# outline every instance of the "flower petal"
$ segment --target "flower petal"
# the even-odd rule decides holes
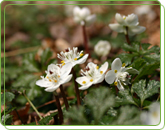
[[[93,84],[97,84],[102,82],[104,80],[105,74],[102,75],[98,78],[94,80]]]
[[[114,70],[111,70],[107,72],[105,76],[105,80],[108,84],[112,84],[115,80],[116,76],[116,72],[115,74]]]
[[[116,13],[115,17],[116,21],[120,24],[124,24],[125,22],[122,16],[118,13]]]
[[[76,78],[76,82],[80,84],[80,85],[84,85],[82,82],[84,81],[88,83],[89,81],[89,79],[85,76],[81,77]]]
[[[74,20],[76,23],[80,23],[81,21],[82,20],[78,17],[76,16],[75,15]]]
[[[127,26],[134,26],[138,25],[138,16],[134,14],[130,14],[132,15],[128,15],[125,20]]]
[[[70,75],[66,77],[63,79],[62,80],[61,82],[60,80],[60,84],[64,84],[70,81],[72,77],[72,74],[70,74]]]
[[[122,66],[122,62],[121,62],[120,58],[116,58],[112,63],[111,68],[112,70],[116,70],[119,71],[120,70]]]
[[[87,60],[88,56],[88,54],[85,54],[83,57],[76,61],[75,60],[75,65],[78,64],[82,64]]]
[[[40,86],[41,87],[49,87],[53,85],[52,82],[51,82],[44,80],[38,80],[37,82],[36,80],[36,85]]]
[[[79,13],[79,17],[84,20],[86,17],[90,15],[90,11],[87,7],[83,7],[80,11]]]
[[[80,87],[79,86],[79,90],[84,90],[89,88],[89,87],[93,84],[89,82],[89,83],[84,85]]]
[[[61,78],[65,78],[71,71],[72,69],[72,65],[73,67],[72,63],[66,63],[63,67],[62,65],[61,72],[61,76],[60,74]]]
[[[133,26],[129,27],[128,31],[128,35],[132,35],[139,34],[145,31],[147,29],[145,27],[141,26]]]
[[[80,7],[76,6],[77,7],[74,7],[73,11],[73,15],[76,16],[78,16],[80,11],[81,11]]]
[[[85,20],[87,24],[88,25],[92,24],[96,19],[96,15],[94,13],[93,15],[87,16]]]
[[[50,92],[52,92],[56,90],[60,85],[61,84],[57,84],[56,86],[46,88],[45,91]]]
[[[102,73],[105,73],[107,71],[108,67],[108,62],[105,62],[100,68],[99,70],[104,72]]]
[[[115,24],[109,24],[109,26],[112,30],[120,33],[124,32],[124,30],[123,26],[117,23]]]
[[[117,84],[117,88],[122,91],[124,90],[124,88],[120,81],[118,79]]]

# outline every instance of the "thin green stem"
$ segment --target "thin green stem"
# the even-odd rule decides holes
[[[23,94],[24,96],[32,107],[35,111],[36,112],[40,119],[42,119],[42,118],[35,106],[33,104],[27,96],[26,95],[24,90]]]
[[[131,45],[131,43],[129,39],[128,32],[128,27],[126,27],[126,35],[125,33],[126,40],[129,45]]]

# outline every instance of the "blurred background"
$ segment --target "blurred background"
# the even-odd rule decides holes
[[[92,4],[90,5],[86,5],[91,11],[91,13],[97,15],[97,19],[95,23],[87,27],[87,31],[91,52],[95,44],[100,40],[108,40],[112,45],[111,54],[114,56],[122,52],[121,46],[125,41],[125,36],[111,30],[108,25],[115,22],[115,14],[119,13],[123,15],[134,13],[138,15],[140,25],[146,27],[146,31],[138,36],[130,37],[134,41],[142,41],[142,43],[148,43],[160,46],[160,5],[135,5],[138,4],[159,4],[158,2],[148,1],[133,1],[127,2],[123,1],[113,2],[108,1],[100,2],[85,2],[67,1],[63,2],[55,1],[15,1],[11,2],[3,2],[1,10],[2,14],[1,39],[1,76],[2,74],[1,84],[2,92],[4,89],[4,83],[6,91],[11,91],[15,93],[22,90],[26,89],[28,97],[32,100],[35,105],[39,106],[52,99],[52,94],[46,92],[34,84],[44,73],[49,63],[56,63],[56,56],[60,51],[64,51],[67,47],[71,47],[76,46],[83,50],[83,40],[81,26],[75,23],[73,19],[72,11],[75,5],[67,5],[67,4]],[[26,105],[27,100],[23,96],[18,94],[14,100],[14,101],[20,108]],[[46,112],[52,108],[53,110],[55,105],[48,105],[38,109],[42,112]],[[73,85],[67,88],[68,96],[74,96]],[[92,57],[97,58],[93,51]],[[135,4],[133,5],[119,5],[121,4]],[[101,5],[91,5],[95,3]],[[107,4],[116,4],[114,5],[105,5]],[[19,5],[13,5],[15,4],[21,4]],[[5,57],[5,63],[3,62]],[[4,80],[4,76],[5,74],[5,82]],[[84,7],[83,5],[79,7]],[[44,98],[42,98],[44,94]],[[48,4],[50,5],[43,5]],[[62,5],[55,5],[60,4]]]

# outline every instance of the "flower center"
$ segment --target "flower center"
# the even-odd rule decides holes
[[[96,69],[99,69],[99,66],[97,66]]]
[[[103,71],[100,71],[100,74],[103,74]]]
[[[83,81],[82,84],[86,84],[86,81]]]
[[[64,63],[64,60],[62,60],[61,63]]]
[[[81,53],[80,56],[81,58],[83,55],[83,53]]]
[[[66,64],[64,63],[61,65],[64,66]]]
[[[74,60],[77,60],[77,58],[74,58]]]
[[[114,70],[115,73],[117,73],[117,70]]]
[[[126,16],[123,16],[124,21],[126,18]]]
[[[93,82],[93,79],[91,79],[90,82]]]
[[[55,83],[57,83],[57,80],[54,80]]]
[[[156,118],[157,116],[158,118],[158,113],[156,111],[151,114]]]
[[[124,63],[123,62],[122,67],[125,67],[126,64]]]
[[[118,83],[116,82],[114,82],[114,84],[116,87]]]

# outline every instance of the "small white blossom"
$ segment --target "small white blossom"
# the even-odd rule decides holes
[[[123,17],[118,13],[116,13],[115,18],[118,23],[113,24],[109,24],[109,27],[113,30],[118,32],[121,33],[127,34],[126,28],[128,28],[128,35],[132,35],[139,34],[145,31],[146,29],[146,28],[142,26],[138,26],[139,24],[138,20],[138,16],[134,14],[131,14],[127,16],[123,16]]]
[[[141,116],[141,122],[142,120],[143,124],[148,125],[158,125],[158,124],[160,121],[160,103],[156,102],[155,102],[151,104],[149,108],[149,112],[142,112],[140,118]]]
[[[122,64],[121,60],[118,58],[117,58],[112,62],[111,69],[111,70],[107,72],[105,76],[105,80],[108,84],[112,84],[114,81],[114,83],[118,88],[120,90],[124,90],[124,85],[128,85],[130,83],[129,81],[131,77],[129,74],[129,73],[136,74],[139,72],[137,70],[132,68],[133,67],[125,68],[125,63]]]
[[[86,70],[85,71],[81,70],[82,74],[81,72],[82,77],[78,77],[76,80],[76,82],[80,84],[81,85],[83,85],[78,89],[83,90],[88,89],[92,84],[96,84],[100,83],[104,80],[105,72],[107,71],[108,67],[108,62],[106,62],[99,68],[100,67],[95,64],[91,62],[86,66]]]
[[[104,56],[108,55],[111,48],[111,46],[109,42],[107,41],[101,40],[95,45],[94,49],[95,53],[99,56]]]
[[[60,54],[57,54],[57,57],[63,61],[61,61],[62,65],[64,65],[68,63],[72,63],[72,67],[73,67],[77,64],[82,64],[87,60],[88,56],[88,54],[85,54],[83,57],[83,51],[79,52],[77,52],[78,48],[77,47],[73,47],[73,50],[72,50],[69,48],[64,51],[66,52],[61,51],[63,52],[60,52]]]
[[[45,87],[46,89],[44,90],[48,92],[52,92],[54,91],[61,85],[70,81],[72,77],[72,74],[69,75],[69,72],[70,74],[72,68],[72,64],[70,63],[67,64],[63,66],[60,63],[59,65],[51,64],[49,65],[47,71],[45,71],[47,75],[44,77],[45,76],[41,76],[42,79],[41,79],[36,82],[36,86],[37,85],[41,87]]]
[[[77,23],[80,23],[82,25],[88,24],[88,25],[93,23],[96,19],[96,15],[94,13],[92,16],[90,11],[87,7],[83,7],[82,10],[80,7],[76,6],[75,8],[74,6],[73,13],[74,17],[74,21]]]

